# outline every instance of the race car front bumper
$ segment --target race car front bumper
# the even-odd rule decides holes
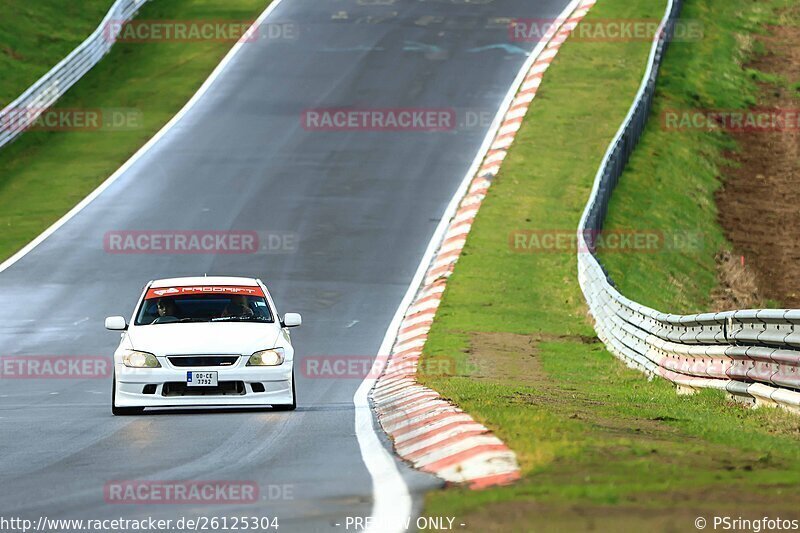
[[[174,367],[164,358],[158,357],[161,368],[131,368],[121,364],[115,364],[115,380],[116,392],[114,402],[117,407],[243,406],[289,405],[293,403],[292,371],[293,361],[286,361],[278,366],[246,366],[246,358],[242,357],[238,364],[231,366],[197,367]],[[218,387],[187,386],[187,372],[202,372],[217,371]]]

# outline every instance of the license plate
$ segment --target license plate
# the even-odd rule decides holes
[[[217,372],[207,372],[187,371],[187,386],[204,386],[213,387],[218,385],[218,377]]]

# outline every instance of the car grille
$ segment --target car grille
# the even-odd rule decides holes
[[[204,367],[227,366],[231,366],[235,364],[239,357],[238,355],[220,356],[204,356],[169,356],[168,359],[173,366],[180,367]]]
[[[238,396],[245,395],[245,387],[243,381],[220,381],[216,387],[190,387],[184,382],[168,382],[163,384],[162,391],[162,395],[171,397],[180,396]]]

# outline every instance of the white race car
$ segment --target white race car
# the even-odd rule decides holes
[[[288,313],[281,320],[268,290],[260,280],[234,277],[188,277],[151,281],[145,287],[129,325],[121,315],[107,318],[104,325],[108,330],[122,331],[121,342],[114,355],[114,369],[112,393],[112,412],[115,416],[141,413],[145,407],[231,406],[269,406],[281,410],[293,410],[297,406],[293,367],[294,353],[288,329],[302,323],[300,314]]]

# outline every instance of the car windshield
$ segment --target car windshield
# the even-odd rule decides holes
[[[152,297],[148,294],[137,314],[135,326],[172,323],[207,322],[275,322],[266,300],[263,296],[258,296],[239,294],[188,294]]]

